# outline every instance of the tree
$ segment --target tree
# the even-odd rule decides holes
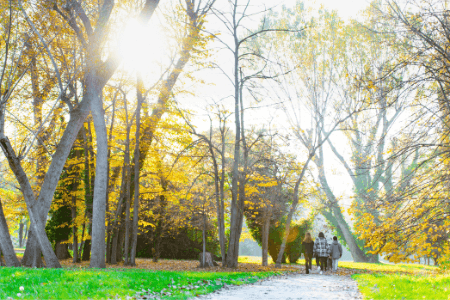
[[[372,10],[376,16],[376,29],[390,27],[390,33],[395,39],[385,39],[383,42],[399,51],[399,61],[385,70],[380,79],[396,72],[409,72],[410,76],[401,79],[401,83],[415,94],[408,100],[413,108],[401,130],[402,134],[391,140],[388,160],[394,164],[386,175],[397,180],[387,180],[390,188],[384,193],[379,193],[377,201],[370,204],[369,209],[379,211],[377,215],[371,216],[364,207],[355,204],[354,211],[363,215],[360,222],[356,225],[374,253],[385,253],[389,260],[397,262],[417,260],[424,256],[434,258],[435,262],[445,262],[450,253],[444,237],[450,225],[446,221],[448,207],[445,183],[447,179],[441,168],[446,165],[448,142],[448,100],[446,95],[448,88],[448,55],[445,49],[448,43],[447,27],[448,21],[446,1],[433,1],[421,3],[410,1],[388,1],[384,3],[373,3]]]
[[[341,30],[342,24],[335,14],[325,11],[321,11],[318,18],[310,17],[309,27],[294,38],[294,42],[285,42],[293,40],[290,35],[279,34],[276,44],[279,45],[275,57],[281,66],[299,66],[293,71],[288,73],[279,80],[279,90],[274,95],[280,102],[287,118],[291,133],[296,138],[297,142],[307,150],[307,157],[298,175],[293,194],[293,200],[286,220],[286,231],[275,266],[280,267],[289,234],[291,220],[299,201],[299,189],[311,162],[316,162],[316,156],[330,136],[338,127],[353,115],[365,108],[362,102],[350,107],[346,99],[341,99],[335,90],[335,83],[342,74],[342,64],[337,58],[340,43],[336,33]],[[308,16],[302,4],[298,4],[293,11],[287,10],[285,18],[278,22],[292,30],[301,25],[300,20],[305,20]],[[349,110],[343,109],[348,106]]]
[[[70,112],[70,119],[53,157],[42,186],[37,202],[33,207],[38,207],[39,211],[30,212],[33,228],[35,228],[38,241],[46,259],[48,266],[59,266],[59,262],[51,258],[49,243],[44,247],[46,237],[43,236],[43,223],[50,208],[56,186],[64,165],[74,141],[80,129],[90,110],[93,110],[93,118],[96,125],[97,145],[97,164],[94,190],[93,229],[93,235],[91,267],[104,267],[104,219],[106,188],[106,169],[107,165],[106,156],[107,151],[106,130],[101,99],[101,93],[104,86],[120,63],[120,58],[112,54],[106,61],[102,60],[101,46],[105,41],[107,34],[107,25],[114,5],[113,1],[106,1],[99,7],[95,29],[92,27],[92,23],[82,6],[73,1],[61,11],[56,4],[52,8],[61,18],[62,22],[72,29],[82,47],[87,62],[83,67],[83,99],[73,107],[67,99],[66,90],[60,81],[60,98],[68,105]],[[16,171],[19,181],[26,194],[25,199],[32,205],[32,192],[26,181],[25,176],[21,170],[20,164],[11,147],[6,143],[3,147],[6,151],[12,168]],[[148,1],[144,5],[139,17],[148,20],[158,4],[158,0]],[[43,47],[47,47],[47,54],[51,56],[47,44],[39,33],[19,0],[19,5],[28,23],[40,40]],[[39,7],[38,11],[49,12],[48,7]],[[78,17],[83,25],[82,30],[76,21]],[[56,74],[59,70],[56,64],[52,59]]]

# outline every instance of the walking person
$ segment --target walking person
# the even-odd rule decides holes
[[[327,257],[329,256],[330,248],[328,243],[324,236],[323,232],[320,232],[314,244],[313,250],[314,254],[318,256],[319,258],[320,270],[320,274],[323,274],[323,271],[326,271],[327,265],[326,267],[327,261]]]
[[[311,270],[312,264],[313,253],[314,245],[314,241],[313,241],[310,233],[308,231],[305,235],[305,237],[302,243],[304,253],[305,261],[306,274],[309,274],[309,270]]]
[[[333,272],[337,271],[338,261],[342,256],[342,252],[343,253],[341,244],[339,243],[336,236],[334,236],[333,239],[333,241],[330,247],[330,255],[332,259],[332,270]]]

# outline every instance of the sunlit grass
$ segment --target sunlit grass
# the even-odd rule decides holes
[[[250,263],[261,264],[262,262],[262,257],[254,256],[239,256],[238,261],[240,263]],[[274,262],[270,256],[268,258],[268,263],[270,264],[274,264]]]
[[[239,256],[238,262],[243,263],[250,263],[261,264],[262,262],[262,257],[256,256]],[[270,255],[268,258],[268,264],[273,264],[275,263],[271,257]],[[304,259],[299,259],[297,262],[297,264],[299,264],[303,265],[304,263]]]
[[[396,264],[374,263],[361,263],[355,262],[339,261],[339,267],[341,268],[350,269],[373,272],[401,273],[405,273],[416,274],[429,272],[434,273],[438,271],[438,267],[434,266],[425,265],[417,264]],[[261,264],[261,257],[253,256],[240,256],[238,261],[241,263],[248,263]],[[305,260],[300,258],[297,262],[297,265],[305,265]],[[275,264],[270,256],[268,260],[269,264]],[[314,266],[316,264],[315,259],[314,258],[312,262]]]
[[[395,274],[376,273],[371,274],[356,274],[352,276],[358,283],[358,286],[365,299],[443,299],[450,299],[450,275],[437,275],[433,276],[425,275]]]
[[[425,265],[415,264],[395,264],[373,263],[366,263],[344,262],[339,262],[339,267],[343,268],[347,268],[359,270],[371,271],[373,272],[404,273],[417,274],[427,272],[433,272],[433,273],[438,271],[438,267]]]
[[[149,296],[157,295],[167,299],[186,299],[201,294],[209,293],[221,288],[225,284],[237,285],[254,282],[258,280],[272,275],[279,274],[279,272],[240,272],[224,273],[202,272],[182,272],[135,270],[121,270],[107,269],[103,270],[87,269],[44,269],[12,268],[2,267],[0,271],[0,299],[14,298],[29,299],[78,299],[83,298],[102,299],[119,297],[123,299],[128,296],[133,297],[138,292]]]

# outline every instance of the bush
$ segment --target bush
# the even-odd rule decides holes
[[[290,230],[282,263],[286,263],[287,258],[290,263],[296,263],[303,251],[302,246],[302,241],[306,232],[312,228],[311,221],[305,220],[299,224],[291,224]],[[282,242],[283,237],[285,230],[285,226],[286,218],[283,218],[283,220],[277,224],[271,224],[269,231],[268,252],[274,261],[276,261]],[[262,226],[257,224],[254,219],[247,219],[247,223],[253,238],[255,239],[260,246],[262,246]]]

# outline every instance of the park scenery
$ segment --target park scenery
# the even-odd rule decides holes
[[[117,0],[0,0],[0,299],[450,299],[450,3],[446,0]]]

